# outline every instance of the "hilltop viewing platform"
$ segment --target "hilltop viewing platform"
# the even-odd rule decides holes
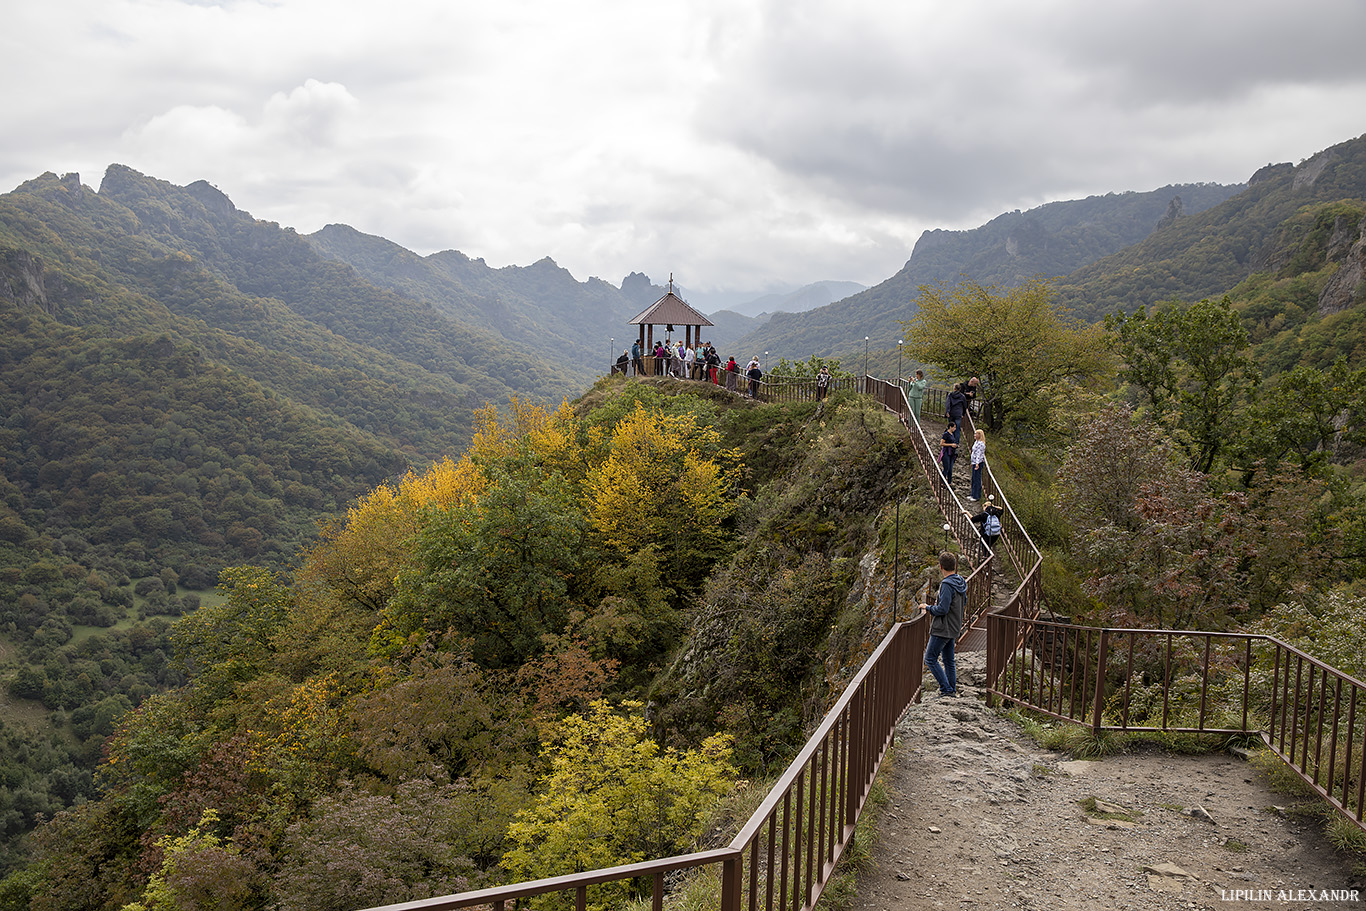
[[[892,911],[903,908],[1145,911],[1149,909],[1288,908],[1359,907],[1366,879],[1324,836],[1317,817],[1292,796],[1272,789],[1265,775],[1246,760],[1249,751],[1184,755],[1149,742],[1094,762],[1038,746],[1015,721],[985,706],[985,656],[960,652],[959,673],[964,699],[931,699],[911,707],[897,725],[897,746],[881,772],[887,800],[873,815],[874,843],[850,905],[851,911]]]

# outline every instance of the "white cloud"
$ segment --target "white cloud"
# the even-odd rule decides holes
[[[923,228],[976,225],[1002,211],[1058,199],[1186,181],[1238,182],[1269,161],[1297,160],[1361,132],[1366,100],[1366,59],[1355,45],[1366,31],[1366,5],[1354,0],[1183,2],[1173,0],[886,2],[879,0],[504,0],[498,4],[420,0],[370,5],[347,0],[51,0],[43,4],[12,4],[0,16],[0,76],[12,87],[0,152],[3,190],[45,171],[79,171],[91,185],[112,161],[179,184],[206,178],[252,214],[308,231],[341,221],[425,253],[452,247],[500,266],[552,256],[579,277],[615,280],[636,269],[703,291],[846,278],[874,284],[900,267]]]

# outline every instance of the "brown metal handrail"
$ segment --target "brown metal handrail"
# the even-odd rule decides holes
[[[1274,637],[1241,633],[1086,627],[996,613],[988,616],[989,640],[1007,649],[1001,672],[991,685],[992,695],[1055,719],[1089,725],[1094,731],[1256,734],[1312,789],[1361,828],[1366,829],[1366,684]]]
[[[728,847],[587,872],[390,905],[368,911],[447,911],[474,906],[489,906],[502,911],[508,903],[542,894],[572,892],[578,911],[586,907],[589,886],[650,877],[655,911],[662,909],[664,877],[673,870],[718,866],[722,884],[721,911],[806,911],[814,906],[850,841],[881,761],[890,747],[897,721],[920,692],[923,665],[920,659],[928,640],[929,618],[923,614],[913,620],[895,624],[843,692],[802,749]]]
[[[977,568],[969,578],[968,608],[963,635],[980,624],[991,608],[991,575],[1000,570],[967,511],[943,476],[918,416],[912,412],[902,386],[866,376],[864,391],[873,396],[888,410],[896,413],[907,428],[922,469],[934,492],[940,512],[949,522],[955,541],[976,560]],[[1022,581],[1001,611],[1013,616],[1037,618],[1042,610],[1042,554],[1027,533],[992,472],[988,460],[983,477],[983,494],[994,496],[1003,509],[1001,537],[998,541],[998,553],[1003,547]],[[945,390],[926,390],[922,412],[927,405],[942,412],[947,398]],[[1004,642],[992,648],[988,637],[988,680],[993,682],[1001,661],[992,659],[1003,653]],[[974,427],[969,413],[965,418],[965,430],[970,437]]]

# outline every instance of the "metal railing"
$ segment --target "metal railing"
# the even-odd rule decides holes
[[[654,911],[662,911],[665,877],[675,871],[713,867],[721,880],[720,911],[804,911],[813,907],[853,837],[856,824],[869,796],[876,773],[891,744],[896,722],[919,693],[923,666],[920,660],[928,640],[929,618],[925,615],[894,625],[728,847],[581,873],[384,906],[370,911],[440,911],[486,905],[501,911],[510,903],[549,893],[569,893],[578,911],[585,911],[592,886],[615,882],[649,880]]]
[[[1366,824],[1366,684],[1274,637],[1239,633],[1086,627],[997,613],[988,615],[989,640],[1004,649],[1001,670],[990,686],[992,695],[1051,718],[1089,725],[1094,731],[1256,735],[1320,796],[1365,830]]]
[[[690,371],[672,361],[657,362],[654,357],[644,359],[639,373],[628,364],[624,371],[616,364],[611,365],[610,373],[628,376],[671,377],[685,381],[702,382],[718,386],[735,393],[770,403],[814,401],[820,396],[814,377],[773,377],[767,374],[754,382],[751,397],[751,381],[743,372],[735,373],[724,370],[724,365],[712,367],[697,363]],[[862,377],[831,375],[826,395],[839,391],[857,391],[862,385]]]

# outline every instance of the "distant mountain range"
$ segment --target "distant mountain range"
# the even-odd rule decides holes
[[[1129,311],[1166,300],[1190,301],[1226,292],[1256,273],[1286,265],[1276,261],[1295,240],[1295,232],[1314,228],[1291,223],[1298,212],[1313,206],[1366,198],[1366,135],[1313,154],[1298,165],[1285,163],[1263,166],[1244,184],[1228,186],[1207,183],[1175,185],[1144,193],[1115,193],[1007,213],[972,231],[927,231],[921,236],[905,266],[888,280],[859,293],[808,312],[776,315],[736,341],[740,347],[803,360],[814,354],[861,361],[866,344],[879,375],[894,373],[896,341],[920,286],[967,277],[984,284],[1008,287],[1035,276],[1056,279],[1057,302],[1078,317],[1095,321],[1118,309]]]
[[[1211,184],[1170,185],[1154,191],[1115,193],[1080,200],[1051,203],[1028,211],[1006,213],[977,228],[964,231],[932,230],[922,234],[904,268],[880,284],[821,308],[775,316],[738,341],[742,346],[783,352],[783,356],[804,360],[810,356],[863,356],[865,335],[873,352],[893,351],[901,330],[898,321],[911,317],[913,301],[922,285],[956,281],[964,275],[984,284],[1011,286],[1031,277],[1062,275],[1139,241],[1154,231],[1163,220],[1199,212],[1236,194],[1242,187]]]

